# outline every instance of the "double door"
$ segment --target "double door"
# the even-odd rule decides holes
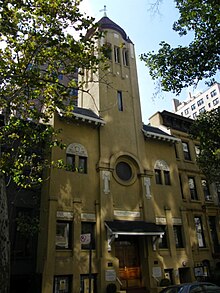
[[[136,236],[120,236],[116,239],[115,244],[115,255],[119,260],[119,278],[122,284],[123,289],[127,289],[132,288],[138,287],[137,288],[141,286],[141,276],[140,263],[139,248],[138,237]]]

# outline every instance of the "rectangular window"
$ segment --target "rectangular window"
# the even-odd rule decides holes
[[[110,43],[107,43],[103,45],[104,52],[103,52],[106,58],[108,58],[110,61],[112,58],[112,48]]]
[[[185,109],[184,113],[185,111],[185,115],[188,115],[189,113],[189,108],[188,108],[186,109]]]
[[[66,170],[69,171],[75,171],[82,174],[87,174],[87,157],[80,156],[76,156],[72,154],[68,154],[67,152],[66,157]]]
[[[206,111],[205,108],[206,107],[203,107],[199,109],[199,113],[204,113]]]
[[[212,200],[212,198],[210,194],[209,186],[207,182],[207,180],[203,179],[201,180],[204,196],[206,201],[208,201]]]
[[[85,244],[81,244],[81,249],[95,249],[95,223],[93,222],[81,222],[81,235],[86,234],[90,234],[90,243]]]
[[[87,172],[87,157],[84,157],[80,156],[79,158],[78,171],[79,173],[83,173],[86,174]]]
[[[183,152],[185,161],[186,160],[191,160],[190,151],[189,150],[189,146],[187,142],[182,142]]]
[[[176,246],[178,248],[182,248],[184,247],[183,243],[182,230],[182,226],[178,225],[174,225],[173,228],[175,240]]]
[[[217,95],[217,93],[216,89],[212,91],[211,91],[210,95],[212,96],[210,97],[213,97]]]
[[[195,225],[197,238],[198,242],[198,246],[201,248],[205,247],[206,246],[205,241],[204,233],[202,224],[202,220],[201,217],[194,217],[194,221]]]
[[[197,105],[200,106],[204,103],[203,99],[201,99],[197,101]]]
[[[71,222],[63,221],[57,221],[56,228],[56,249],[71,249],[72,245],[72,235],[71,230],[72,224]]]
[[[165,185],[170,185],[171,183],[170,176],[170,172],[168,171],[164,171],[164,179]]]
[[[197,105],[193,104],[191,106],[191,110],[195,110],[196,106]]]
[[[70,276],[55,276],[54,279],[54,288],[53,292],[56,293],[71,293],[72,281],[72,277]]]
[[[123,64],[124,66],[128,66],[129,65],[128,58],[128,50],[127,49],[123,49],[122,54],[123,52]]]
[[[191,199],[194,200],[198,200],[198,197],[195,183],[195,179],[193,177],[189,177],[188,180],[189,187]]]
[[[164,234],[162,238],[160,238],[159,243],[159,247],[160,249],[164,249],[168,248],[168,242],[167,238],[168,240],[167,231],[167,226],[165,225],[160,225],[161,228],[164,232]]]
[[[213,106],[217,105],[219,103],[219,99],[217,98],[213,100]]]
[[[155,176],[156,184],[162,184],[162,181],[161,170],[157,169],[155,169]]]
[[[117,94],[118,105],[118,109],[119,111],[123,111],[123,102],[122,95],[122,91],[118,91]]]
[[[120,48],[115,46],[114,49],[114,53],[115,63],[120,63]]]
[[[75,171],[76,167],[75,162],[75,155],[71,154],[67,154],[66,157],[66,169],[69,171]]]

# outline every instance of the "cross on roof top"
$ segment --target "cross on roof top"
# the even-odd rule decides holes
[[[107,12],[106,14],[107,10],[106,5],[104,5],[104,9],[101,9],[100,12],[104,12],[104,16],[107,16]]]

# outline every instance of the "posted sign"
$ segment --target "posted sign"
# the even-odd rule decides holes
[[[80,243],[86,245],[86,244],[90,244],[91,240],[91,234],[89,233],[87,234],[81,234],[80,239]]]

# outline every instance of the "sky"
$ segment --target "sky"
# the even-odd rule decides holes
[[[173,111],[172,99],[176,97],[171,93],[164,93],[156,98],[152,98],[155,91],[155,86],[154,82],[150,76],[148,70],[143,61],[140,61],[140,55],[147,52],[152,51],[156,51],[160,48],[159,43],[162,41],[166,41],[172,46],[185,45],[189,43],[192,36],[180,37],[177,32],[172,30],[172,26],[175,20],[178,20],[179,16],[173,0],[163,0],[159,7],[159,13],[152,13],[151,7],[151,3],[154,3],[158,0],[83,0],[82,5],[82,9],[89,15],[94,17],[97,21],[104,16],[103,8],[105,4],[107,9],[106,13],[109,18],[123,28],[135,46],[136,57],[141,104],[142,114],[142,119],[144,123],[148,123],[149,118],[158,111],[168,110],[169,111]],[[203,84],[200,88],[194,89],[192,88],[181,91],[183,92],[177,98],[182,101],[188,98],[190,92],[195,95],[199,91],[203,91],[207,87]]]

